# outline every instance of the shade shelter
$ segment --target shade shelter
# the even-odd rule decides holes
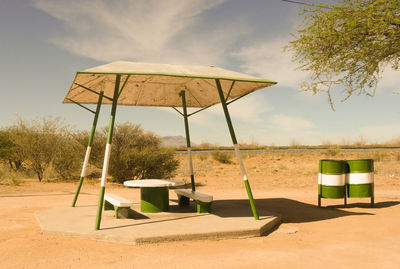
[[[118,105],[171,107],[183,116],[184,120],[188,154],[191,183],[192,190],[195,191],[195,182],[193,170],[188,119],[192,115],[218,103],[221,103],[241,171],[251,207],[255,219],[259,218],[235,134],[229,113],[228,105],[254,91],[276,84],[275,82],[212,66],[193,66],[132,62],[118,61],[77,72],[73,82],[65,98],[63,103],[75,103],[89,110],[95,114],[91,133],[79,183],[72,206],[75,206],[85,174],[87,164],[89,160],[91,147],[93,140],[101,104],[112,104],[108,135],[102,172],[99,199],[95,229],[99,230],[100,226],[108,168],[111,151],[112,138],[117,107]],[[83,104],[97,104],[96,112],[86,108]],[[198,108],[195,112],[188,114],[187,107]],[[183,107],[181,112],[177,107]]]

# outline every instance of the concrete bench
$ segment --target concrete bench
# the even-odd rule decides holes
[[[121,197],[114,194],[105,194],[104,199],[104,210],[114,210],[115,212],[115,218],[118,218],[117,219],[121,217],[127,218],[129,214],[129,209],[133,204],[133,202],[127,199]]]
[[[185,206],[189,205],[190,199],[192,199],[196,202],[197,208],[197,212],[200,213],[210,213],[211,211],[211,205],[213,200],[213,196],[206,194],[194,191],[187,189],[175,189],[175,193],[177,194],[179,202],[179,206]]]

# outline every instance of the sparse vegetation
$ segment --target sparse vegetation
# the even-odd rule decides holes
[[[230,153],[225,152],[217,150],[215,152],[214,150],[211,154],[214,160],[219,161],[217,162],[228,164],[232,163],[232,154]]]
[[[87,132],[74,131],[63,123],[57,118],[46,118],[29,123],[20,119],[11,127],[0,130],[0,160],[3,171],[0,176],[18,185],[20,174],[34,172],[39,181],[45,179],[58,179],[67,180],[79,178],[80,170],[89,136]],[[126,123],[115,127],[109,173],[116,181],[121,182],[128,179],[138,179],[148,177],[171,177],[178,166],[178,161],[174,159],[174,150],[161,148],[161,139],[153,133],[143,131],[140,126]],[[96,133],[96,138],[93,143],[90,164],[102,168],[106,138],[106,128]],[[11,172],[5,173],[4,166],[8,166]]]
[[[115,127],[113,141],[112,151],[110,161],[109,173],[115,181],[121,183],[126,180],[148,178],[168,178],[172,176],[179,165],[178,161],[174,157],[174,151],[171,149],[161,148],[161,139],[152,132],[144,132],[142,128],[138,125],[134,125],[129,123],[124,123]]]
[[[17,172],[13,169],[4,165],[0,165],[0,184],[4,185],[8,185],[19,186],[23,181],[22,177],[20,173],[21,172]]]
[[[340,153],[341,150],[340,147],[330,147],[325,151],[322,153],[328,156],[335,156]]]

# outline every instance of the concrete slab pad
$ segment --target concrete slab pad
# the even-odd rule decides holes
[[[129,219],[114,219],[114,211],[103,211],[101,229],[97,231],[94,230],[97,205],[78,206],[73,208],[69,206],[48,209],[36,212],[35,215],[44,233],[53,233],[63,235],[74,236],[103,241],[128,244],[137,244],[156,243],[172,241],[199,240],[209,239],[214,240],[262,236],[272,232],[281,222],[281,217],[276,214],[259,209],[260,220],[255,220],[252,215],[250,207],[247,200],[218,200],[213,203],[211,214],[197,214],[195,204],[191,202],[189,207],[179,207],[174,200],[170,202],[170,211],[159,213],[140,213],[140,204],[136,203],[131,207],[132,211]]]

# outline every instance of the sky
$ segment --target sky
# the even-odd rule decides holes
[[[301,6],[278,0],[123,0],[115,1],[95,0],[0,0],[0,127],[6,127],[15,123],[18,118],[28,121],[49,117],[59,117],[66,123],[79,130],[90,130],[93,119],[92,114],[75,105],[62,103],[76,72],[117,60],[178,64],[216,66],[275,81],[279,84],[255,92],[233,103],[229,107],[236,135],[240,143],[256,143],[266,145],[288,145],[293,144],[318,145],[324,143],[356,142],[362,139],[372,143],[381,143],[400,137],[400,95],[392,93],[400,90],[400,73],[387,68],[374,97],[355,95],[345,102],[341,102],[342,95],[340,91],[334,94],[336,112],[331,109],[324,94],[313,95],[299,91],[299,85],[308,75],[295,69],[297,65],[291,61],[291,53],[283,50],[299,27]],[[130,122],[141,125],[145,130],[154,132],[161,136],[185,136],[183,118],[172,109],[141,107],[121,107],[117,109],[116,123]],[[220,104],[189,117],[191,140],[196,143],[207,142],[220,145],[232,145],[229,133]],[[103,105],[99,120],[99,126],[108,126],[110,107]]]

